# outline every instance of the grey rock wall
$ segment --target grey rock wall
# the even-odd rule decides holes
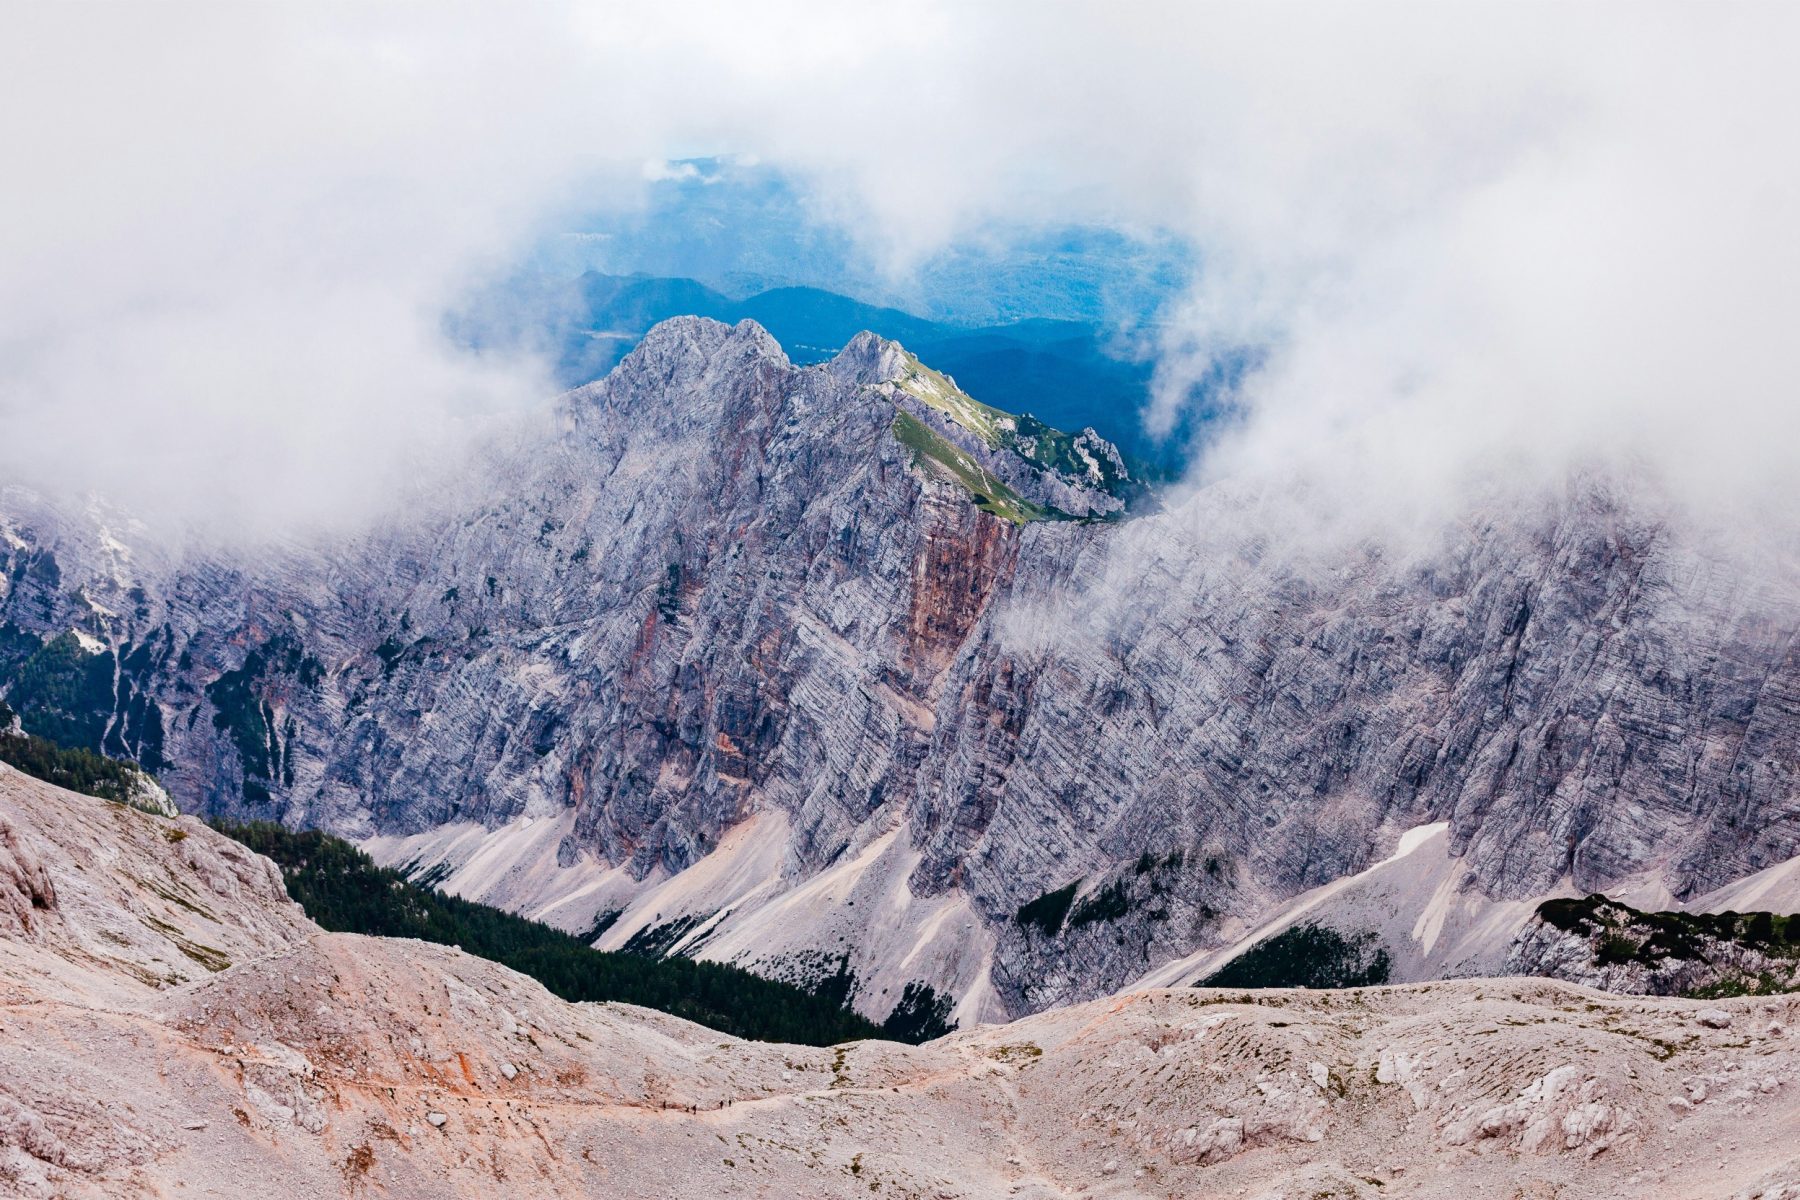
[[[558,861],[619,863],[639,879],[692,866],[753,810],[782,809],[792,830],[783,874],[798,882],[896,822],[919,852],[913,893],[964,892],[998,941],[991,976],[1004,1006],[1015,1013],[1103,994],[1161,961],[1219,941],[1276,903],[1381,858],[1404,827],[1448,819],[1454,846],[1494,896],[1532,896],[1568,879],[1585,891],[1650,871],[1680,897],[1796,854],[1800,673],[1791,596],[1758,589],[1593,482],[1493,516],[1426,561],[1400,562],[1366,546],[1297,562],[1236,514],[1237,499],[1215,488],[1133,520],[1012,523],[977,510],[957,485],[920,468],[894,436],[896,347],[862,337],[831,365],[797,370],[759,327],[685,319],[660,325],[611,377],[565,397],[556,424],[497,449],[489,482],[349,542],[225,555],[166,552],[105,510],[59,511],[15,490],[0,496],[0,676],[15,697],[41,641],[78,629],[109,658],[97,678],[107,748],[149,759],[184,810],[320,825],[353,837],[576,811]],[[935,428],[1016,488],[1071,513],[1115,514],[1118,500],[1079,475],[1039,470],[939,420]],[[1077,890],[1055,931],[1017,921],[1020,906],[1074,882]]]

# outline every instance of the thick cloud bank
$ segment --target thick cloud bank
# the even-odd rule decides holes
[[[0,162],[0,470],[17,482],[99,488],[157,514],[260,529],[339,521],[369,512],[497,419],[541,405],[549,388],[536,363],[469,356],[441,337],[443,309],[576,207],[634,203],[648,164],[696,153],[751,153],[805,180],[821,218],[841,223],[898,276],[922,256],[992,223],[1104,222],[1191,237],[1204,264],[1162,350],[1157,424],[1223,359],[1255,361],[1234,396],[1241,419],[1206,463],[1210,474],[1305,476],[1343,511],[1405,521],[1454,509],[1474,488],[1548,481],[1592,464],[1654,479],[1696,511],[1789,534],[1796,519],[1800,147],[1789,126],[1800,103],[1792,6],[1507,6],[683,5],[620,6],[11,6],[0,19]]]

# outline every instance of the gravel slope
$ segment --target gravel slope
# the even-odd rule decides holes
[[[567,1005],[522,976],[444,946],[319,933],[281,895],[270,865],[190,820],[170,821],[60,791],[5,771],[0,788],[0,1194],[31,1196],[465,1196],[1370,1197],[1781,1196],[1800,1186],[1800,1056],[1788,1032],[1800,1006],[1788,998],[1704,1004],[1616,997],[1542,981],[1474,980],[1339,993],[1146,990],[965,1032],[919,1048],[868,1042],[828,1050],[743,1042],[627,1005]]]

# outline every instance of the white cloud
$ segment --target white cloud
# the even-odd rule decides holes
[[[673,162],[666,160],[653,160],[644,164],[642,175],[647,182],[676,181],[689,181],[702,178],[697,166],[691,162]]]
[[[0,467],[14,477],[104,483],[121,498],[257,523],[328,520],[368,510],[417,459],[447,454],[463,418],[538,404],[549,385],[531,362],[476,362],[441,342],[435,320],[470,280],[510,258],[574,204],[633,203],[649,163],[735,152],[790,170],[897,272],[946,241],[996,222],[1100,221],[1176,230],[1195,239],[1206,266],[1163,351],[1164,413],[1221,351],[1262,346],[1266,364],[1243,382],[1244,425],[1208,463],[1213,473],[1294,472],[1384,518],[1453,508],[1474,478],[1546,481],[1598,457],[1662,479],[1686,500],[1790,530],[1796,519],[1796,138],[1796,17],[1778,6],[963,5],[394,6],[12,6],[0,20],[0,162]]]

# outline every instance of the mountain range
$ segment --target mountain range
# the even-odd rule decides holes
[[[526,256],[527,269],[568,280],[589,271],[604,275],[697,280],[709,288],[738,298],[769,290],[825,288],[957,326],[990,326],[1040,319],[1102,325],[1159,311],[1182,297],[1200,258],[1192,243],[1175,230],[996,219],[966,230],[954,243],[914,257],[898,272],[893,261],[877,262],[845,213],[822,211],[810,182],[769,163],[701,156],[659,164],[646,173],[639,206],[606,205],[567,220],[540,240]]]
[[[460,491],[336,542],[176,551],[101,502],[72,507],[13,488],[0,495],[0,681],[28,731],[142,762],[185,812],[326,828],[445,888],[594,936],[600,946],[716,958],[801,984],[849,971],[858,1010],[882,1020],[911,988],[931,987],[964,1026],[1103,997],[1135,983],[1192,983],[1265,939],[1302,925],[1383,955],[1395,982],[1501,972],[1542,899],[1601,891],[1644,909],[1792,904],[1800,676],[1793,597],[1753,578],[1604,479],[1479,514],[1439,553],[1403,557],[1378,544],[1285,547],[1230,483],[1189,492],[1147,490],[1110,443],[990,406],[901,344],[865,333],[824,363],[798,366],[762,326],[689,317],[658,323],[607,377],[563,396],[551,421],[521,427]]]

